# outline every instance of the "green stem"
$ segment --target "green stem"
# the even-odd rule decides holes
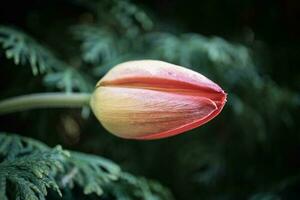
[[[20,111],[29,110],[27,109],[44,108],[49,108],[60,107],[58,108],[67,107],[80,107],[87,106],[89,105],[89,101],[91,94],[87,93],[38,93],[36,94],[32,94],[15,97],[0,101],[0,115]]]

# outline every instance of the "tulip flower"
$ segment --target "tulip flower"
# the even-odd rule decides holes
[[[204,124],[212,119],[220,113],[226,101],[226,94],[218,85],[199,73],[193,71],[176,65],[160,61],[152,60],[142,60],[140,61],[131,61],[119,64],[113,68],[97,83],[95,91],[92,95],[90,104],[95,115],[105,128],[114,135],[124,138],[135,139],[158,139],[168,137],[179,134]]]

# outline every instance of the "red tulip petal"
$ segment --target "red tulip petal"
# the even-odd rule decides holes
[[[137,137],[134,139],[148,140],[165,138],[168,137],[173,136],[195,128],[200,126],[206,123],[211,120],[220,113],[225,103],[225,101],[222,105],[212,112],[206,116],[203,117],[193,122],[183,125],[172,130],[169,130],[167,131],[149,135]]]
[[[204,91],[208,91],[221,92],[223,91],[219,86],[204,76],[198,73],[183,67],[165,62],[161,61],[153,60],[144,60],[142,61],[131,61],[120,64],[116,66],[112,69],[98,82],[97,86],[114,85],[130,85],[135,86],[146,85],[150,86],[161,85],[165,88],[186,89],[200,89]]]
[[[94,112],[105,128],[114,134],[124,138],[143,139],[157,139],[175,135],[201,125],[211,119],[218,109],[216,104],[214,102],[207,98],[199,96],[192,96],[153,90],[130,88],[108,87],[98,87],[92,101],[97,101],[92,103]],[[96,100],[101,98],[101,102]]]

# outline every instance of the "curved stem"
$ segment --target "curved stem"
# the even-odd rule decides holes
[[[87,93],[61,93],[57,92],[59,93],[42,93],[32,94],[15,97],[0,101],[0,115],[20,111],[29,110],[27,109],[60,107],[58,108],[66,107],[80,107],[87,106],[89,105],[89,101],[91,94]]]

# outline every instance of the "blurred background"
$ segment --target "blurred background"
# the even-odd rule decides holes
[[[175,199],[184,200],[190,199],[221,200],[237,199],[262,200],[295,200],[300,198],[300,134],[299,130],[300,50],[300,3],[296,0],[275,0],[271,1],[247,0],[226,0],[222,1],[212,0],[199,1],[185,0],[155,0],[151,1],[99,0],[29,0],[25,1],[5,0],[0,7],[0,42],[2,46],[0,54],[0,83],[1,99],[28,93],[53,91],[80,92],[92,92],[95,84],[109,69],[118,63],[134,59],[158,59],[187,67],[203,74],[221,86],[228,94],[228,101],[220,115],[206,125],[175,137],[154,141],[135,141],[120,139],[106,132],[87,108],[82,109],[55,109],[28,111],[0,117],[1,131],[12,132],[40,140],[50,146],[60,144],[65,148],[103,156],[119,164],[123,169],[132,173],[156,180],[171,190]],[[81,199],[93,199],[87,196]]]

